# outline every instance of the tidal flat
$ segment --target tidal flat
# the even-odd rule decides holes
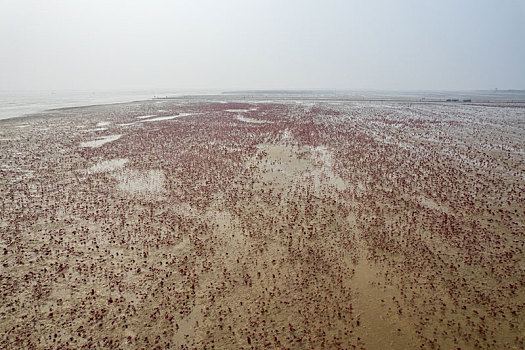
[[[282,101],[203,97],[159,100],[59,110],[0,122],[0,348],[231,349],[521,349],[525,341],[525,107],[516,104],[412,103],[405,101]]]

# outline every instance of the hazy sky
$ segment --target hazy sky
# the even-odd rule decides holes
[[[504,88],[525,89],[525,0],[399,0],[367,1],[333,0],[258,0],[221,1],[177,0],[166,1],[64,0],[0,0],[0,90],[99,89],[263,89],[312,88],[363,89],[483,89]]]

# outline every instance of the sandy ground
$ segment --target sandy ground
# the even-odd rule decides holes
[[[525,329],[525,109],[520,106],[390,102],[243,102],[179,99],[71,109],[29,118],[0,121],[0,348],[65,348],[332,349],[426,349],[523,348]]]

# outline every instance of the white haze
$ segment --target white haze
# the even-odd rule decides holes
[[[299,88],[348,89],[489,89],[496,88],[525,89],[525,2],[521,0],[479,1],[452,0],[348,1],[269,0],[209,1],[190,0],[148,1],[48,0],[44,1],[0,0],[0,90],[123,89],[295,89]]]

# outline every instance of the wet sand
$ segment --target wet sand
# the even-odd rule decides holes
[[[224,101],[192,98],[67,109],[26,118],[0,121],[0,348],[31,348],[274,349],[421,349],[523,349],[525,329],[525,109],[517,105],[496,104],[410,103],[405,101],[341,102],[248,101],[226,96]]]

